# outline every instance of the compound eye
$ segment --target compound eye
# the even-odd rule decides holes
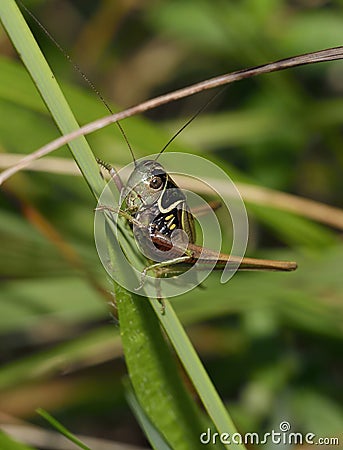
[[[156,190],[160,188],[162,186],[163,182],[161,177],[155,176],[151,179],[149,186],[153,189]]]

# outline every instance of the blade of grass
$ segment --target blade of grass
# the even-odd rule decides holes
[[[166,315],[158,314],[159,310],[159,306],[155,300],[152,304],[170,340],[180,359],[183,363],[184,367],[197,391],[209,415],[212,419],[220,433],[230,432],[231,435],[237,431],[233,422],[212,383],[186,333],[169,302],[166,302]],[[240,449],[245,449],[244,445],[236,444],[235,448]]]
[[[201,448],[199,438],[203,429],[202,415],[198,407],[187,390],[180,375],[177,363],[163,335],[161,328],[151,305],[157,303],[156,299],[151,299],[150,304],[147,298],[137,296],[126,291],[115,283],[115,290],[122,342],[127,366],[133,388],[140,404],[151,421],[172,448],[182,449],[195,448]],[[160,307],[157,307],[157,314],[161,315]]]
[[[73,443],[84,450],[92,450],[88,446],[81,441],[68,430],[59,422],[57,420],[44,410],[39,408],[38,410],[37,408],[37,413],[41,416],[48,422],[49,422],[51,426],[57,430]]]
[[[151,422],[149,418],[140,404],[129,382],[126,385],[126,397],[137,420],[140,424],[145,433],[153,447],[159,450],[172,450],[170,446],[166,442],[156,428]]]

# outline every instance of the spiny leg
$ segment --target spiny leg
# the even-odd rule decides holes
[[[115,208],[108,206],[104,205],[100,205],[94,209],[96,210],[94,211],[108,211],[121,216],[127,220],[134,225],[141,228],[144,227],[141,223],[134,218],[128,211],[123,210],[119,208]]]

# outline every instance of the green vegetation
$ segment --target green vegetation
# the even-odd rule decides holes
[[[205,378],[177,319],[181,320],[239,432],[266,432],[278,429],[280,422],[287,420],[294,431],[342,438],[343,411],[341,350],[343,333],[342,221],[342,159],[343,62],[337,61],[267,75],[233,84],[177,138],[169,150],[201,154],[218,163],[241,187],[246,200],[250,224],[249,256],[297,261],[300,267],[296,273],[239,273],[227,284],[221,285],[218,274],[212,274],[203,287],[172,300],[176,318],[160,317],[158,304],[140,299],[115,287],[122,328],[108,315],[114,289],[97,256],[93,236],[93,212],[96,202],[82,176],[70,173],[75,166],[68,148],[59,149],[44,160],[40,171],[24,171],[3,184],[0,199],[0,330],[1,336],[0,401],[2,413],[48,429],[48,424],[35,413],[38,407],[44,408],[75,434],[96,436],[115,441],[147,445],[132,410],[155,448],[175,447],[178,439],[190,439],[210,427],[224,430],[230,419],[220,408],[213,388]],[[167,2],[63,2],[25,2],[118,110],[160,94],[221,74],[302,53],[342,44],[343,8],[342,2],[323,2],[256,0],[248,2],[191,0]],[[60,135],[55,124],[3,31],[0,35],[0,167],[7,165],[6,154],[27,154]],[[158,152],[178,128],[199,109],[211,93],[202,93],[121,122],[137,157]],[[105,115],[107,111],[30,17],[26,17],[79,123],[83,124]],[[127,146],[114,125],[87,136],[94,155],[119,166],[131,162]],[[74,154],[95,196],[103,186],[90,152],[76,149]],[[309,205],[294,210],[296,197],[305,197],[337,208],[330,210],[319,207],[318,221],[309,219]],[[203,411],[193,390],[159,328],[160,320],[205,407]],[[260,187],[292,193],[295,197],[262,200]],[[148,379],[143,367],[149,367],[153,377],[167,377],[152,383],[152,394],[138,390]],[[142,363],[145,353],[135,353],[130,333],[133,322],[132,334],[152,359]],[[8,449],[24,448],[1,433],[0,438]],[[122,357],[122,341],[133,388],[125,380],[127,370]],[[187,416],[198,422],[190,433]],[[147,402],[157,413],[147,414]],[[116,318],[117,310],[111,306],[110,311]]]

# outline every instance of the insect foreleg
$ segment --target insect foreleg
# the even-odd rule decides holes
[[[115,208],[108,206],[104,205],[100,205],[95,208],[95,211],[108,211],[119,215],[127,220],[132,224],[138,227],[143,228],[145,227],[128,212],[119,208]]]

